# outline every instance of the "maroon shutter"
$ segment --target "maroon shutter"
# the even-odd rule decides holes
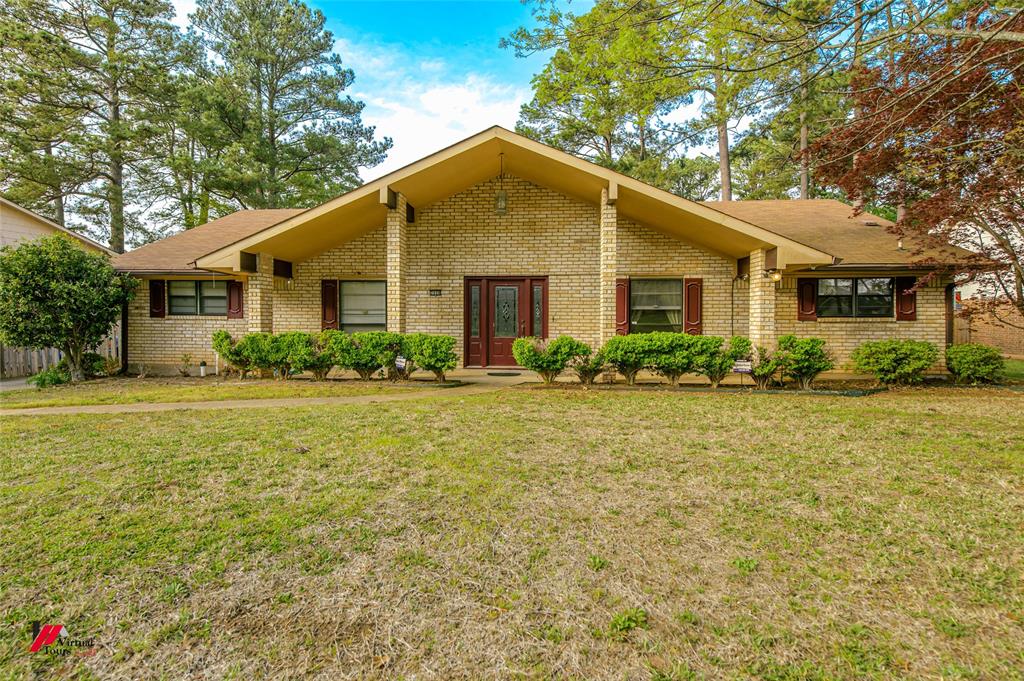
[[[616,325],[616,335],[625,335],[629,334],[630,320],[629,306],[630,292],[629,278],[620,278],[616,280],[616,291],[615,295],[616,305],[615,319]]]
[[[322,329],[339,329],[338,306],[339,301],[338,294],[338,280],[322,280],[321,285],[322,321]]]
[[[166,315],[166,282],[163,280],[149,280],[149,316],[152,318],[164,318]]]
[[[244,298],[243,283],[240,281],[227,281],[227,319],[240,319],[244,317]]]
[[[683,331],[688,334],[695,335],[702,335],[702,279],[698,278],[688,278],[684,280],[684,322]]]
[[[911,290],[916,284],[916,278],[912,277],[897,277],[894,282],[895,288],[894,293],[896,304],[896,319],[902,321],[916,321],[916,291]]]
[[[817,279],[802,278],[797,280],[797,296],[798,300],[797,319],[801,321],[814,321],[817,317],[816,311],[817,301]]]

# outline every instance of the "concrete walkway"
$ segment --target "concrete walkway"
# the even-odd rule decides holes
[[[245,409],[321,406],[385,403],[432,398],[463,397],[492,392],[532,379],[525,371],[522,375],[514,377],[496,377],[477,375],[465,385],[451,388],[418,389],[387,394],[328,397],[217,400],[182,402],[111,404],[40,407],[17,409],[0,409],[0,417],[83,414],[110,414],[158,412],[188,410]]]

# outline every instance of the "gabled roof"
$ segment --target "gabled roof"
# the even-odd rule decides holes
[[[20,213],[28,217],[34,221],[65,235],[72,237],[87,246],[98,250],[109,255],[116,255],[115,251],[83,235],[66,228],[42,216],[7,199],[0,197],[0,215],[5,210],[12,210]]]
[[[403,194],[411,205],[420,209],[503,172],[597,205],[603,189],[616,189],[618,214],[715,251],[740,258],[758,247],[778,247],[780,264],[833,264],[833,255],[750,222],[656,188],[499,127],[492,127],[325,203],[240,239],[228,242],[197,259],[197,267],[231,272],[239,267],[239,251],[265,251],[285,260],[301,261],[384,224],[387,210],[380,198],[389,189]]]
[[[195,271],[194,263],[197,258],[228,243],[242,239],[295,215],[302,213],[303,209],[261,209],[238,211],[202,225],[145,245],[137,249],[116,256],[112,261],[115,268],[124,271],[139,272],[189,273]]]

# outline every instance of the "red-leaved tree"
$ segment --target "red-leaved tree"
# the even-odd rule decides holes
[[[887,56],[861,66],[851,81],[855,114],[817,142],[811,153],[820,165],[818,176],[842,189],[854,202],[895,206],[898,218],[894,231],[904,236],[924,265],[945,265],[955,261],[955,270],[979,285],[983,307],[999,317],[1008,304],[1024,314],[1024,92],[1021,81],[1024,72],[1024,14],[1000,12],[982,6],[952,23],[949,34],[909,36]],[[951,243],[978,254],[966,258],[948,248]],[[1005,323],[1020,325],[1004,317]]]

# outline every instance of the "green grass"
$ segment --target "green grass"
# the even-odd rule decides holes
[[[1006,373],[1006,379],[1011,381],[1024,382],[1024,360],[1016,359],[1005,359]]]
[[[391,678],[801,679],[1024,678],[1024,601],[1021,529],[1024,506],[1024,396],[1004,389],[898,391],[861,398],[699,393],[525,390],[390,403],[289,409],[7,418],[0,433],[0,523],[0,677],[273,678],[284,676]],[[64,624],[74,637],[95,637],[103,646],[94,658],[64,659],[27,653],[31,620]]]
[[[0,393],[0,408],[20,408],[154,402],[186,402],[220,400],[371,395],[387,391],[432,387],[432,382],[422,381],[393,383],[384,381],[332,380],[318,382],[303,378],[280,381],[265,379],[222,379],[218,377],[201,378],[113,378],[94,380],[75,385],[65,385],[42,389],[33,388]]]

